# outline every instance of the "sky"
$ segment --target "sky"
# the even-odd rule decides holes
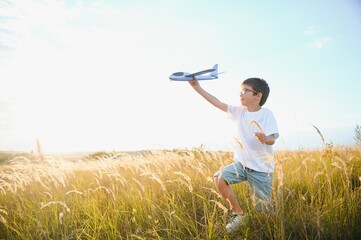
[[[171,82],[168,76],[177,71],[194,72],[210,68],[217,63],[220,71],[226,71],[216,80],[201,82],[202,87],[222,101],[234,105],[240,104],[239,93],[242,81],[250,77],[261,77],[269,83],[271,90],[270,95],[264,107],[271,109],[277,120],[280,136],[275,145],[275,149],[306,149],[323,147],[323,143],[313,124],[321,131],[326,143],[345,145],[354,143],[354,128],[361,123],[361,2],[357,0],[253,1],[194,1],[94,0],[0,0],[0,151],[33,151],[36,146],[36,138],[40,141],[43,151],[50,152],[133,150],[205,147],[212,150],[231,150],[235,132],[235,123],[228,119],[225,113],[213,107],[198,95],[187,82]]]

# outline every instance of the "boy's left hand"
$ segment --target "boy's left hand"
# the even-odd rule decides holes
[[[256,139],[262,144],[273,145],[275,143],[275,139],[274,135],[269,135],[268,137],[262,132],[255,132],[254,134]]]
[[[262,144],[266,143],[266,141],[267,139],[265,134],[261,132],[255,132],[254,134],[256,139]]]

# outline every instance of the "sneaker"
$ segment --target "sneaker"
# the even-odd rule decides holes
[[[240,215],[236,214],[229,222],[226,226],[226,231],[229,233],[236,231],[240,226],[245,225],[246,221],[246,215]]]

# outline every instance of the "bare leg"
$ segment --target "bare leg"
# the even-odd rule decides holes
[[[244,213],[239,204],[234,192],[227,182],[223,179],[218,177],[214,177],[214,182],[218,190],[218,191],[224,199],[230,203],[232,211],[237,213],[240,215],[244,215]]]

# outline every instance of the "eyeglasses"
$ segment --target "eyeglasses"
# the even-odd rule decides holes
[[[247,93],[248,92],[257,93],[260,91],[256,91],[249,89],[242,89],[240,93],[240,95],[243,95]]]

